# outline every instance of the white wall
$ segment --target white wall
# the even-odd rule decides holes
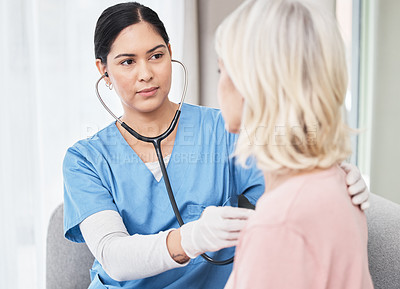
[[[372,0],[374,5],[375,25],[375,33],[372,45],[374,45],[374,52],[372,56],[375,60],[374,65],[372,116],[371,149],[371,191],[394,201],[400,204],[400,150],[399,146],[400,142],[400,75],[400,35],[399,31],[400,23],[400,1],[396,0]]]

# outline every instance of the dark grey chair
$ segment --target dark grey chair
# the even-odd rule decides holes
[[[94,260],[93,256],[85,243],[80,244],[72,242],[64,238],[63,231],[63,206],[61,203],[55,210],[50,219],[47,235],[46,264],[46,289],[88,289],[90,282],[90,276],[89,272]]]
[[[400,289],[400,205],[392,202],[375,194],[371,194],[370,199],[371,206],[366,212],[368,227],[368,233],[369,237],[368,244],[369,266],[375,289]],[[66,240],[63,235],[63,204],[57,207],[50,220],[47,239],[47,258],[46,273],[47,289],[87,289],[90,283],[89,271],[95,259],[85,244],[79,244]],[[249,208],[253,206],[244,198],[239,198],[239,206]]]
[[[369,266],[375,289],[400,289],[400,205],[395,203],[375,194],[371,194],[370,199],[371,206],[366,212],[368,227],[368,248]]]

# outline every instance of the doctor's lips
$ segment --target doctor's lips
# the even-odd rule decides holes
[[[138,93],[136,94],[140,94],[142,96],[148,97],[152,96],[157,92],[159,87],[149,87],[151,88],[146,88],[136,92]]]

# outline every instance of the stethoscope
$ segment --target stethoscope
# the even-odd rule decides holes
[[[103,78],[108,77],[107,72],[99,78],[95,85],[96,94],[98,98],[103,106],[118,123],[123,127],[132,135],[137,139],[145,142],[152,143],[154,146],[161,169],[164,180],[165,185],[167,190],[170,202],[177,220],[180,226],[184,224],[175,200],[169,179],[164,161],[161,150],[161,141],[165,139],[175,128],[180,116],[182,107],[186,93],[187,89],[187,83],[188,79],[187,74],[187,70],[184,64],[179,61],[175,60],[170,60],[181,65],[184,71],[184,84],[182,96],[177,110],[167,130],[163,133],[158,136],[154,137],[147,137],[142,135],[138,133],[130,127],[124,122],[119,119],[108,107],[102,99],[99,92],[98,87],[99,83]],[[204,258],[204,259],[213,264],[218,265],[225,265],[233,262],[234,257],[221,261],[214,260],[206,254],[204,253],[200,255]]]

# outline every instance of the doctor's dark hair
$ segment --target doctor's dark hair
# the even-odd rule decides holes
[[[101,60],[103,64],[107,64],[107,57],[111,49],[113,43],[122,30],[131,25],[139,23],[143,21],[151,25],[156,32],[161,36],[166,44],[169,45],[169,38],[163,23],[159,18],[156,12],[148,7],[136,2],[128,2],[114,5],[104,10],[98,20],[96,25],[94,38],[95,58]]]

